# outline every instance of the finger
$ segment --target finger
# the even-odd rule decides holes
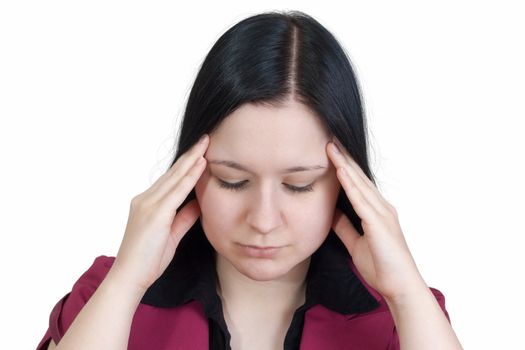
[[[374,182],[367,176],[359,165],[342,145],[338,139],[334,135],[333,140],[338,146],[341,151],[342,148],[342,153],[345,158],[348,162],[352,168],[359,176],[368,187],[375,193],[377,197],[383,205],[385,207],[388,209],[390,214],[398,215],[395,213],[395,209],[379,190]]]
[[[351,166],[353,166],[356,171],[363,181],[370,187],[374,190],[375,190],[378,195],[381,196],[380,193],[375,185],[370,179],[364,172],[359,165],[351,156],[346,149],[341,143],[335,136],[333,136],[332,141],[333,142],[337,145],[343,156]]]
[[[348,152],[347,150],[335,136],[333,136],[332,140],[339,148],[344,157],[350,165],[354,170],[360,177],[364,182],[366,184],[371,188],[382,203],[386,207],[390,210],[390,213],[395,215],[395,209],[384,197],[377,187],[372,181],[364,172],[360,166],[353,158]]]
[[[193,188],[206,167],[207,162],[205,158],[201,157],[189,171],[175,184],[171,187],[158,203],[159,210],[173,219],[177,210]]]
[[[329,142],[329,154],[336,169],[342,168],[346,171],[346,176],[341,176],[341,181],[345,181],[347,195],[350,196],[351,189],[348,187],[355,186],[359,191],[353,196],[357,198],[364,197],[364,198],[378,214],[384,215],[389,212],[389,208],[386,207],[382,197],[374,186],[369,186],[348,162],[342,153],[338,153],[334,148],[334,144]],[[344,172],[338,170],[338,173],[344,174]]]
[[[354,248],[358,240],[361,236],[360,235],[346,215],[340,210],[337,207],[334,212],[333,218],[332,227],[334,231],[340,238],[351,255],[353,256]]]
[[[365,176],[363,177],[368,178],[357,163],[349,153],[344,145],[340,142],[338,138],[334,136],[332,136],[331,142],[335,144],[338,148],[340,152],[348,162],[349,163],[353,165],[357,165],[360,171],[360,175]]]
[[[205,138],[194,144],[191,149],[184,153],[169,170],[158,179],[147,191],[149,198],[152,202],[158,201],[168,193],[172,188],[178,182],[195,166],[199,158],[203,156],[209,144],[209,136],[205,134]]]
[[[343,167],[339,167],[337,170],[337,176],[342,185],[343,188],[355,211],[360,218],[367,223],[371,223],[378,219],[378,212],[374,208],[368,201],[363,194],[360,189],[345,172]]]
[[[173,238],[177,245],[185,234],[193,226],[200,215],[200,207],[196,199],[193,199],[178,211],[172,224],[170,232]]]

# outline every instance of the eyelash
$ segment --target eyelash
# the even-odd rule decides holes
[[[220,187],[235,191],[239,191],[243,189],[246,182],[247,181],[244,181],[236,183],[229,183],[218,179],[218,182]],[[286,185],[287,188],[294,193],[300,193],[309,192],[313,191],[313,182],[312,184],[302,187],[290,186],[292,185]]]

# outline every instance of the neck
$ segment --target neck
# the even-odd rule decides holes
[[[227,260],[219,254],[216,253],[217,291],[226,307],[230,310],[243,310],[249,313],[266,313],[270,310],[274,313],[288,313],[292,312],[304,303],[305,299],[306,281],[306,277],[310,263],[311,257],[303,261],[293,268],[285,275],[273,280],[262,281],[254,280],[242,274]]]

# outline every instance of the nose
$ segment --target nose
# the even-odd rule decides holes
[[[265,234],[273,231],[282,225],[284,221],[283,216],[282,207],[278,200],[277,195],[273,189],[268,186],[267,187],[258,192],[256,196],[250,204],[248,208],[247,219],[248,224],[256,231]]]

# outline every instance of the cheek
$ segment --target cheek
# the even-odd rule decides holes
[[[205,170],[197,182],[195,186],[195,194],[201,210],[201,214],[203,217],[212,216],[217,211],[215,210],[220,210],[220,205],[217,204],[220,203],[220,195],[214,186],[212,182],[211,176],[209,174],[208,170]]]
[[[297,229],[304,233],[305,237],[316,244],[322,243],[330,231],[332,224],[333,216],[339,191],[337,187],[326,183],[320,190],[316,196],[303,205],[299,206],[294,209],[294,222],[298,225]]]
[[[339,192],[339,186],[331,181],[323,181],[317,186],[315,194],[310,198],[307,201],[301,210],[306,220],[309,221],[317,222],[322,225],[323,223],[326,224],[326,221],[331,221],[336,204]]]
[[[293,196],[287,195],[283,197],[286,203],[283,203],[285,209],[287,225],[296,232],[302,232],[303,237],[307,237],[312,243],[324,240],[330,231],[335,206],[340,187],[339,182],[330,178],[319,183],[312,193],[300,194]],[[214,236],[222,236],[226,233],[235,231],[235,227],[243,225],[242,218],[245,206],[239,194],[231,193],[217,186],[209,173],[205,172],[197,182],[195,188],[196,195],[201,211],[201,225],[211,241]]]
[[[294,240],[297,246],[298,250],[302,252],[305,256],[313,254],[322,244],[326,239],[330,231],[331,223],[331,219],[322,216],[318,215],[304,215],[298,220],[293,228],[294,236]]]
[[[201,212],[200,220],[204,232],[211,244],[215,246],[220,243],[227,233],[234,232],[232,228],[236,226],[235,215],[236,209],[231,202],[224,200],[224,191],[213,184],[211,178],[203,175],[196,184],[195,191]]]

